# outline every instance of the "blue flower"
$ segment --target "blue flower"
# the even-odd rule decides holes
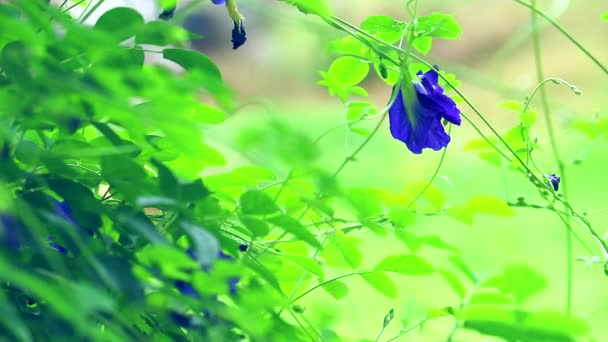
[[[72,214],[72,211],[67,202],[64,201],[60,202],[54,199],[52,199],[54,205],[55,213],[69,223],[75,226],[78,226]]]
[[[21,222],[15,216],[8,214],[0,214],[0,232],[2,232],[2,241],[5,246],[11,249],[19,249],[21,246],[21,242],[20,233],[23,233],[25,228]]]
[[[399,89],[395,100],[389,109],[390,130],[393,137],[405,143],[408,149],[415,154],[420,154],[424,148],[430,148],[437,151],[447,146],[451,139],[446,132],[442,123],[442,119],[459,126],[461,122],[460,112],[455,103],[450,97],[444,94],[444,90],[438,83],[438,75],[437,70],[432,69],[425,73],[418,72],[419,82],[414,83],[415,98],[412,104],[406,104],[404,98],[401,85],[397,85]],[[411,108],[414,113],[408,113],[407,108]]]
[[[246,33],[244,25],[242,21],[238,21],[240,22],[234,22],[234,26],[232,32],[232,37],[231,41],[233,45],[233,49],[237,49],[245,43],[247,39],[246,37]]]
[[[549,174],[547,177],[551,185],[555,191],[558,191],[561,178],[555,174]]]
[[[197,299],[201,298],[200,297],[199,293],[195,290],[191,284],[187,282],[179,280],[178,279],[175,283],[175,287],[179,290],[178,291],[184,295]]]
[[[67,255],[68,250],[64,247],[56,243],[52,242],[53,238],[52,236],[48,236],[47,241],[49,241],[49,246],[62,254]]]
[[[184,281],[179,280],[175,282],[175,286],[179,292],[187,296],[198,299],[200,296],[198,292],[193,288],[192,284]],[[227,281],[229,288],[229,292],[233,295],[237,293],[237,285],[241,279],[238,277],[230,277]],[[234,261],[234,258],[226,254],[219,250],[217,257],[224,260],[230,261]],[[186,252],[191,258],[195,260],[197,259],[193,249],[188,249]],[[209,271],[210,267],[205,265],[201,265],[201,269],[205,271],[205,272]]]
[[[181,327],[183,327],[188,328],[192,326],[192,320],[189,316],[172,311],[170,314],[169,314],[174,323]]]
[[[226,0],[211,0],[212,3],[216,5],[225,4]]]

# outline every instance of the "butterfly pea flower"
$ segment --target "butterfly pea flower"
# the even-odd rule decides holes
[[[200,295],[189,282],[179,280],[175,282],[175,286],[178,291],[184,295],[197,299],[199,299]],[[227,281],[229,288],[229,293],[233,295],[237,294],[237,285],[241,279],[238,277],[230,277]],[[234,263],[234,258],[226,254],[221,251],[218,252],[217,258],[229,261]],[[197,260],[196,255],[192,249],[188,249],[186,252],[192,259]],[[210,271],[210,266],[205,265],[201,265],[201,269],[206,272]]]
[[[192,326],[192,320],[189,316],[172,311],[171,313],[170,311],[170,317],[176,325],[180,326],[181,327],[188,328]]]
[[[201,298],[200,297],[199,293],[195,290],[191,284],[185,281],[180,280],[176,280],[178,281],[175,281],[175,286],[178,291],[184,295],[197,299]]]
[[[247,39],[244,24],[244,18],[238,11],[236,3],[236,0],[225,0],[227,10],[234,24],[232,32],[232,37],[231,41],[233,45],[233,49],[237,49],[245,43]],[[214,3],[216,1],[212,0]]]
[[[52,198],[54,209],[54,213],[60,217],[66,222],[71,225],[80,229],[80,225],[78,224],[73,216],[72,210],[67,202],[65,201],[60,202]],[[47,241],[49,242],[49,246],[54,249],[63,254],[67,254],[68,250],[64,247],[54,242],[52,236],[48,236]],[[87,234],[93,237],[94,233],[92,230],[87,229]]]
[[[555,191],[558,191],[561,178],[555,174],[550,174],[546,176],[548,177],[549,182]]]
[[[62,254],[67,255],[68,250],[64,247],[56,243],[52,242],[53,241],[53,237],[52,236],[48,236],[47,241],[49,242],[49,246],[57,251]]]
[[[456,106],[455,102],[448,96],[444,94],[444,90],[438,83],[438,68],[436,67],[424,73],[419,71],[411,93],[416,97],[410,100],[414,103],[406,103],[402,87],[407,85],[398,84],[398,94],[389,109],[390,132],[394,138],[403,142],[412,153],[420,154],[425,147],[437,151],[447,146],[451,139],[446,132],[442,122],[444,120],[456,125],[461,125],[460,111]]]
[[[2,238],[2,242],[7,248],[12,249],[19,249],[21,246],[20,232],[21,234],[25,228],[19,219],[12,215],[4,213],[5,214],[0,214],[0,230]]]

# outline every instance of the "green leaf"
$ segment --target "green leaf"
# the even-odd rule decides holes
[[[499,108],[503,108],[516,113],[522,112],[524,108],[524,106],[521,102],[513,100],[510,100],[499,103],[498,106]]]
[[[266,215],[274,213],[279,211],[278,207],[274,201],[266,192],[259,190],[251,190],[242,194],[240,198],[240,207],[243,214],[254,215]]]
[[[215,75],[216,77],[221,78],[220,70],[213,61],[203,54],[192,50],[176,49],[169,48],[163,50],[163,58],[174,62],[181,66],[185,69],[190,71],[197,70],[202,70]]]
[[[314,14],[323,17],[330,15],[331,13],[327,0],[278,0],[290,4],[298,8],[298,10],[305,14]]]
[[[213,61],[203,54],[195,51],[179,49],[165,49],[163,52],[163,58],[174,62],[190,72],[198,72],[212,80],[217,81],[221,81],[222,77],[219,69]]]
[[[144,19],[140,13],[131,8],[125,7],[116,7],[105,12],[97,21],[94,26],[94,29],[102,31],[108,34],[117,41],[120,42],[135,35],[137,31],[144,23]]]
[[[451,15],[435,12],[427,16],[422,16],[417,18],[417,22],[416,31],[417,35],[436,37],[447,39],[455,39],[459,38],[462,31],[462,29],[458,23]]]
[[[428,184],[428,181],[422,180],[407,185],[404,190],[403,194],[409,203],[409,201],[413,200],[421,194],[422,194],[418,200],[423,199],[433,208],[437,210],[443,209],[445,205],[445,195],[443,191],[436,185],[434,183]]]
[[[272,170],[259,166],[243,166],[234,169],[229,172],[217,175],[209,176],[205,178],[205,182],[211,189],[218,189],[224,187],[240,186],[249,187],[256,187],[260,183],[265,181],[276,180],[276,177],[272,171]]]
[[[405,23],[397,21],[391,17],[379,15],[377,16],[371,16],[364,20],[361,24],[361,29],[368,31],[375,36],[388,43],[391,44],[401,39],[405,27]]]
[[[523,125],[527,127],[531,127],[532,126],[538,122],[538,114],[535,110],[529,109],[525,112],[518,113],[517,117]]]
[[[157,168],[158,172],[158,176],[160,188],[162,193],[166,196],[173,198],[180,198],[179,193],[180,187],[179,183],[177,179],[170,169],[168,168],[160,162],[153,159],[151,162]]]
[[[366,188],[354,188],[348,190],[346,194],[348,199],[352,205],[358,213],[358,217],[362,219],[370,217],[379,215],[382,213],[382,209],[378,200],[372,189]]]
[[[438,271],[445,280],[461,299],[464,299],[466,296],[466,291],[463,284],[462,283],[455,274],[454,274],[446,269],[442,269]]]
[[[315,259],[309,257],[301,256],[285,255],[281,255],[285,258],[291,261],[305,270],[319,277],[323,278],[324,274],[323,270],[319,264]]]
[[[351,57],[340,57],[331,64],[328,72],[322,72],[323,79],[318,84],[328,87],[330,94],[337,94],[344,102],[350,93],[362,96],[367,96],[367,92],[362,88],[354,86],[362,81],[367,75],[369,71],[369,64],[359,58]]]
[[[460,255],[455,255],[448,257],[448,260],[466,276],[472,283],[476,283],[478,282],[478,278],[475,274]]]
[[[348,294],[349,290],[348,286],[343,282],[341,281],[335,280],[337,281],[331,281],[322,285],[321,287],[327,292],[335,299],[338,300],[344,298]]]
[[[423,247],[423,243],[419,240],[417,236],[403,229],[395,229],[393,232],[394,234],[398,239],[406,244],[408,248],[412,253],[416,253],[418,251]]]
[[[216,124],[220,123],[224,121],[226,117],[226,112],[216,107],[211,106],[203,104],[200,104],[197,108],[195,114],[195,118],[199,123],[204,124]]]
[[[361,252],[357,246],[345,237],[344,233],[340,229],[336,229],[330,237],[330,241],[340,252],[343,256],[345,260],[353,269],[357,269],[361,265],[362,256]]]
[[[390,209],[388,216],[392,223],[395,228],[405,228],[410,227],[415,224],[416,217],[414,213],[410,210],[405,208],[400,207],[396,207]]]
[[[162,46],[188,41],[190,39],[197,38],[198,36],[189,32],[178,26],[174,25],[162,20],[157,20],[146,23],[138,29],[135,40],[135,44],[144,44]]]
[[[302,225],[299,221],[292,217],[285,215],[280,215],[269,218],[268,220],[270,223],[281,228],[285,231],[304,241],[312,246],[316,248],[321,248],[321,245],[314,234],[313,234]]]
[[[187,202],[194,202],[202,200],[206,198],[210,195],[210,191],[203,183],[201,179],[198,179],[194,181],[189,183],[184,183],[180,184],[180,200]]]
[[[220,245],[216,238],[206,230],[199,226],[185,221],[181,221],[181,226],[188,234],[192,243],[192,247],[194,251],[197,261],[203,265],[211,265],[218,255],[220,251]]]
[[[423,243],[430,246],[441,249],[458,253],[460,253],[460,250],[458,248],[451,245],[442,240],[441,239],[438,235],[428,235],[426,236],[422,236],[418,237],[418,240]]]
[[[18,144],[15,151],[15,157],[18,161],[27,165],[35,165],[39,162],[42,151],[43,151],[41,147],[35,143],[26,139],[22,139]]]
[[[358,102],[356,101],[348,103],[347,108],[347,112],[346,117],[348,122],[354,121],[361,118],[372,115],[377,114],[377,110],[374,105],[368,102]]]
[[[546,280],[541,274],[528,266],[523,264],[513,264],[506,267],[505,268],[502,275],[496,276],[489,279],[483,285],[493,287],[500,289],[503,293],[512,294],[518,302],[523,302],[533,295],[539,292],[546,287]]]
[[[266,223],[266,221],[254,216],[244,215],[240,216],[240,220],[243,224],[254,236],[259,237],[263,237],[267,236],[270,231],[270,229]]]
[[[414,39],[412,45],[415,49],[424,55],[426,55],[430,50],[432,46],[432,42],[433,38],[429,36],[419,36]]]
[[[382,261],[375,266],[374,270],[393,272],[405,275],[426,275],[434,273],[435,271],[431,264],[421,257],[411,254],[409,255],[394,255],[385,257]]]
[[[542,342],[546,341],[557,342],[569,342],[578,341],[580,337],[588,336],[590,330],[589,325],[583,320],[573,317],[568,317],[558,313],[548,311],[535,313],[521,310],[512,310],[508,306],[496,305],[477,305],[468,305],[461,313],[465,328],[475,330],[486,335],[496,336],[509,341],[519,341]]]
[[[396,285],[390,277],[384,273],[380,271],[374,271],[370,273],[360,273],[359,275],[373,288],[381,294],[393,299],[397,299],[398,290]]]
[[[369,64],[355,57],[340,57],[331,64],[327,74],[331,80],[343,86],[350,86],[355,85],[362,81],[366,77],[369,70]]]
[[[120,191],[122,195],[133,198],[143,195],[142,190],[145,190],[147,176],[146,172],[142,166],[131,159],[124,156],[105,156],[101,158],[101,174],[110,184],[113,187]]]
[[[479,213],[500,216],[508,217],[515,216],[516,214],[515,210],[509,206],[502,200],[496,196],[488,195],[478,195],[473,197],[465,204],[464,208],[472,213]]]
[[[453,206],[446,209],[446,214],[451,217],[464,223],[469,224],[473,224],[474,220],[474,216],[472,212],[468,209],[462,206],[458,205]]]

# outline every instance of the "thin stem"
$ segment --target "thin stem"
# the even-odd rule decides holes
[[[305,270],[300,277],[296,285],[291,292],[288,297],[287,300],[288,305],[292,305],[296,300],[302,297],[302,296],[297,297],[294,301],[293,298],[303,283],[305,279],[309,272]],[[311,259],[315,260],[315,259],[321,251],[324,244],[325,244],[329,237],[329,235],[326,235],[321,243],[319,244],[322,246],[316,249],[311,257]],[[284,305],[279,312],[279,316],[285,307]]]
[[[415,196],[405,208],[408,209],[421,197],[422,197],[434,181],[438,174],[444,161],[445,157],[447,153],[448,146],[446,146],[443,150],[440,159],[436,168],[432,176],[431,177],[420,192]],[[452,134],[451,133],[451,126],[452,128],[451,124],[448,129],[448,135]]]
[[[391,342],[396,340],[402,336],[414,330],[426,323],[429,319],[428,317],[425,318],[420,321],[420,322],[413,326],[408,329],[401,331],[400,333],[393,337],[387,340],[386,342]]]
[[[565,172],[565,166],[561,158],[557,144],[554,127],[553,126],[549,103],[545,87],[542,86],[545,82],[542,60],[542,54],[540,42],[540,37],[537,26],[536,0],[533,0],[530,7],[533,11],[531,18],[532,35],[532,39],[537,78],[540,83],[539,88],[541,100],[551,146],[560,177],[563,179],[561,183],[562,191],[564,195],[564,201],[568,203],[568,197],[567,186],[568,181]],[[572,247],[572,228],[569,214],[562,218],[566,228],[566,289],[567,293],[566,298],[566,315],[571,315],[572,295],[572,284],[573,280],[572,267],[573,254]]]
[[[542,11],[537,8],[534,5],[521,0],[513,0],[516,2],[528,8],[536,14],[542,17],[546,20],[559,31],[569,40],[575,45],[589,58],[605,73],[608,74],[608,68],[605,66],[584,47],[580,43],[577,39],[576,39],[560,25],[548,16]]]
[[[106,0],[98,0],[88,11],[84,12],[83,11],[83,15],[77,20],[82,23],[86,21],[105,1]]]
[[[369,270],[371,271],[356,271],[339,276],[322,282],[312,287],[292,300],[292,304],[296,302],[308,294],[314,291],[319,288],[335,281],[355,275],[359,275],[372,273],[373,271]]]

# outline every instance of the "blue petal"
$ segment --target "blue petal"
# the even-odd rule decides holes
[[[242,22],[235,22],[234,25],[232,32],[232,38],[231,40],[233,44],[233,49],[237,49],[245,43],[247,39],[246,37],[246,33],[244,25]]]
[[[225,0],[211,0],[212,3],[216,5],[224,4],[225,2]]]
[[[175,282],[175,287],[177,288],[179,292],[187,296],[197,299],[201,298],[200,297],[199,293],[194,289],[190,283],[184,281],[178,280],[176,281]]]
[[[23,225],[15,216],[8,214],[0,214],[0,230],[2,233],[2,238],[3,242],[8,248],[13,249],[17,249],[21,247],[21,243],[20,234],[26,229]]]
[[[171,311],[173,312],[170,312],[170,316],[174,323],[179,326],[182,327],[187,327],[185,328],[191,327],[192,324],[191,317],[175,312]]]
[[[555,174],[549,174],[547,177],[551,185],[555,191],[558,191],[561,178]]]
[[[430,70],[426,73],[417,73],[421,82],[413,84],[416,92],[416,101],[410,108],[415,112],[409,116],[403,98],[401,87],[395,100],[389,109],[390,130],[393,137],[405,143],[409,150],[416,154],[420,154],[424,148],[429,148],[437,151],[447,146],[451,139],[442,124],[443,119],[457,125],[461,123],[460,112],[451,98],[443,94],[444,90],[438,83],[438,74],[436,70]],[[410,117],[416,120],[413,124],[410,120]]]
[[[50,247],[56,250],[62,254],[67,255],[67,249],[62,246],[59,245],[55,243],[50,243]]]

